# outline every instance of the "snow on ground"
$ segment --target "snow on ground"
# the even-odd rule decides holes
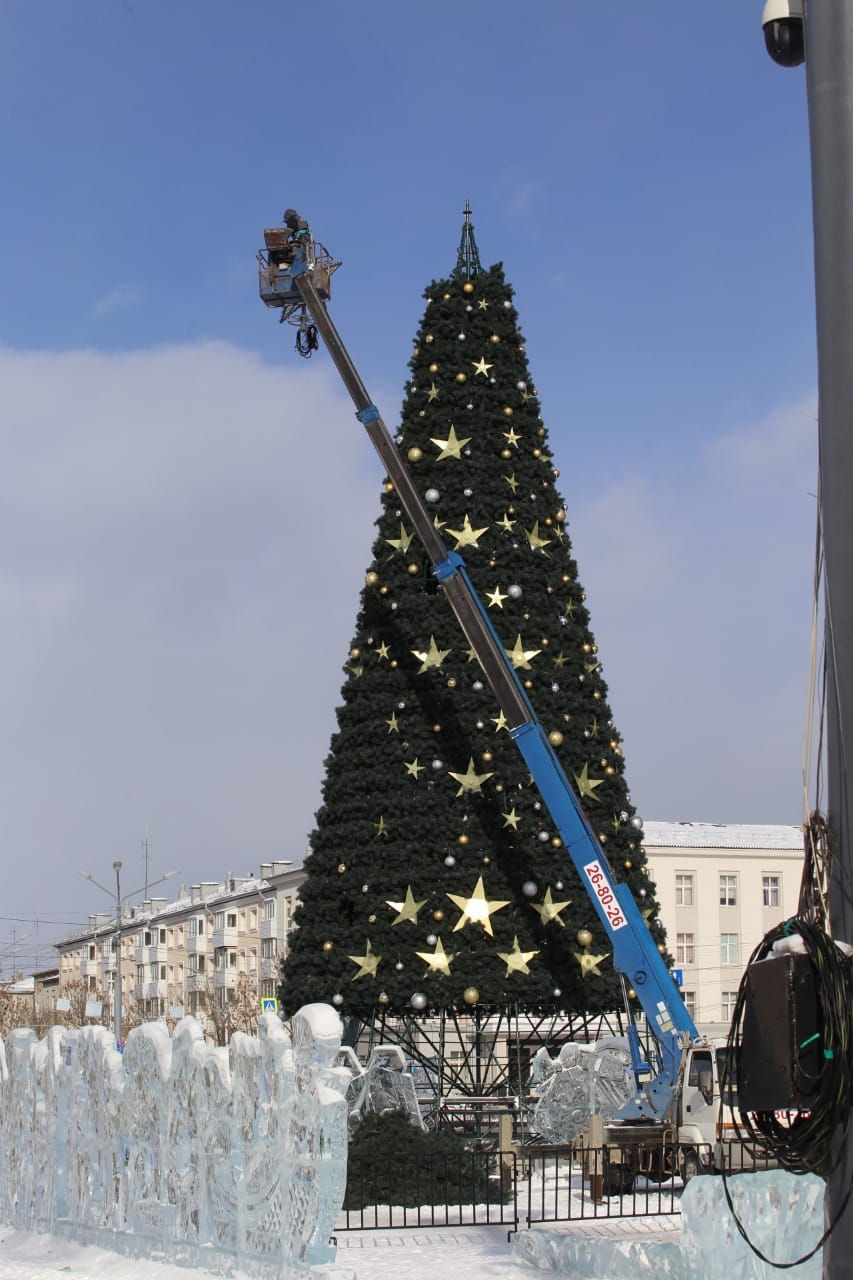
[[[505,1226],[393,1231],[353,1232],[339,1234],[337,1264],[327,1270],[328,1280],[343,1280],[354,1275],[357,1280],[445,1280],[460,1274],[467,1280],[533,1280],[538,1273],[513,1261]],[[69,1280],[211,1280],[211,1272],[163,1262],[135,1259],[96,1247],[80,1245],[59,1237],[18,1232],[0,1225],[0,1280],[54,1280],[63,1275]],[[603,1220],[563,1225],[562,1230],[574,1233],[636,1236],[679,1231],[680,1219],[657,1219]],[[243,1272],[235,1272],[231,1280],[252,1280]]]

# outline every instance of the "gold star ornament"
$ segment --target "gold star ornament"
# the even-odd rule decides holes
[[[518,634],[513,650],[506,650],[507,655],[515,669],[531,670],[530,661],[535,658],[542,650],[525,651],[520,634]]]
[[[488,372],[494,365],[486,363],[484,355],[478,362],[472,362],[472,365],[475,370],[475,376],[480,375],[488,377]]]
[[[515,936],[512,951],[505,953],[497,953],[500,959],[507,964],[506,977],[515,972],[530,976],[529,962],[540,953],[537,949],[527,952],[521,952],[517,936]]]
[[[459,530],[448,529],[448,533],[457,540],[454,550],[459,550],[467,546],[478,547],[478,539],[488,530],[488,526],[476,530],[472,527],[469,516],[466,512],[463,521],[463,527]]]
[[[386,543],[396,549],[403,553],[407,551],[414,537],[414,532],[407,532],[403,523],[401,521],[400,528],[400,537],[397,539],[385,539]]]
[[[386,900],[386,905],[398,913],[392,923],[392,927],[407,921],[417,925],[418,914],[428,900],[415,901],[413,895],[410,884],[407,888],[404,901],[400,902]]]
[[[416,955],[424,961],[428,966],[424,976],[428,976],[432,973],[438,973],[446,976],[450,976],[450,965],[456,957],[456,953],[446,954],[441,938],[437,938],[433,952],[417,952]]]
[[[374,954],[372,951],[371,941],[366,940],[365,954],[362,956],[348,956],[349,960],[358,966],[357,972],[353,976],[352,981],[367,976],[375,977],[379,963],[381,962],[382,957]]]
[[[430,442],[436,446],[440,451],[435,461],[439,461],[450,458],[461,460],[461,449],[470,442],[471,437],[460,439],[456,436],[455,428],[451,423],[447,439],[431,438]]]
[[[432,668],[440,668],[445,659],[452,651],[452,649],[442,650],[438,649],[434,636],[431,636],[429,648],[426,652],[416,651],[411,651],[413,654],[422,664],[417,674],[422,674]]]
[[[453,931],[459,931],[468,923],[479,924],[489,936],[493,936],[493,930],[490,915],[509,905],[509,901],[487,900],[482,875],[478,880],[473,893],[467,898],[459,895],[447,894],[451,901],[461,910],[462,914]]]
[[[486,592],[486,596],[489,608],[496,607],[503,609],[503,603],[508,597],[507,593],[502,593],[498,584],[493,592]]]
[[[574,953],[576,959],[580,965],[582,976],[585,980],[589,976],[593,975],[598,976],[603,976],[599,967],[602,962],[607,959],[610,953],[606,953],[602,955],[595,955],[587,951],[580,953]]]
[[[565,927],[565,923],[561,917],[561,913],[570,904],[571,900],[553,902],[551,887],[548,887],[541,903],[531,903],[532,908],[539,914],[543,925],[555,920],[561,927]]]
[[[598,798],[595,794],[596,789],[603,784],[603,779],[589,778],[588,765],[585,761],[580,774],[574,773],[574,778],[579,795],[581,799],[587,798],[597,800]]]
[[[480,793],[484,782],[494,774],[490,772],[477,774],[474,761],[471,757],[465,774],[456,773],[448,771],[450,777],[460,784],[457,793],[457,797],[467,793]]]
[[[415,757],[412,762],[404,762],[404,767],[408,776],[412,777],[417,781],[419,777],[419,773],[425,771],[425,767],[419,765],[418,757]]]
[[[536,520],[531,530],[525,531],[529,544],[531,550],[543,549],[551,543],[551,539],[541,537],[539,533],[539,521]]]

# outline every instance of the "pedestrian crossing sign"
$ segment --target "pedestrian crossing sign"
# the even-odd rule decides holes
[[[260,1000],[261,1013],[278,1013],[279,1004],[278,999],[274,997],[265,997]]]

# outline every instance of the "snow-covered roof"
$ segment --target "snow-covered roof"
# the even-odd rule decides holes
[[[718,849],[740,849],[803,850],[803,832],[800,826],[658,821],[650,820],[643,823],[644,843],[646,849],[657,847],[672,847]]]
[[[5,989],[10,995],[32,995],[34,991],[34,979],[30,976],[11,983]]]

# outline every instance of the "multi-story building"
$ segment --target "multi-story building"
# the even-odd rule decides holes
[[[117,931],[114,915],[90,915],[88,926],[56,944],[59,955],[59,997],[80,989],[103,1000],[102,1019],[106,1022],[112,1015],[117,971],[120,967],[124,1009],[136,1008],[145,1019],[188,1011],[207,1015],[231,1002],[239,988],[253,999],[275,994],[281,958],[286,954],[287,939],[303,871],[286,861],[262,863],[259,877],[227,874],[223,882],[203,882],[181,891],[177,901],[153,898],[127,910]]]
[[[750,956],[764,935],[776,924],[796,911],[803,860],[803,835],[801,827],[647,821],[644,825],[644,844],[648,860],[650,878],[654,880],[671,953],[681,974],[684,1000],[695,1021],[707,1025],[730,1023],[740,979]]]

